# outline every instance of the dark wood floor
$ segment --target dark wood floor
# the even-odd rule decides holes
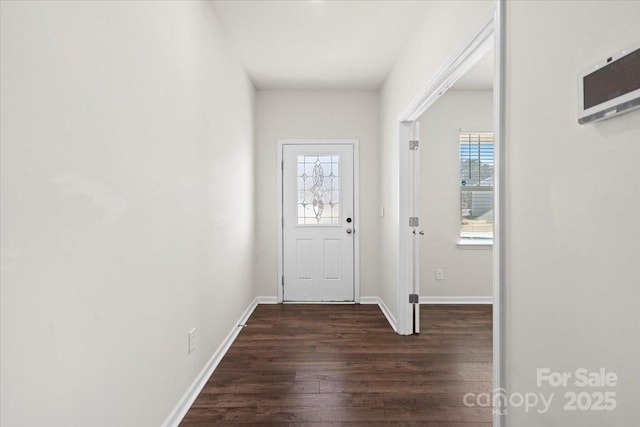
[[[394,333],[379,308],[373,305],[259,305],[183,420],[182,426],[248,425],[259,426],[402,426],[491,426],[491,408],[464,407],[463,400],[464,393],[490,392],[492,388],[492,318],[490,305],[430,305],[421,307],[422,334],[402,338]]]

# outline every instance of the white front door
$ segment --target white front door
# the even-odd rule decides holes
[[[314,144],[292,145],[283,145],[282,191],[283,233],[283,301],[354,301],[354,237],[355,233],[354,200],[354,147],[350,144]]]

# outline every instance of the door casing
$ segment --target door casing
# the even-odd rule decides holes
[[[277,213],[277,263],[278,267],[276,281],[278,303],[283,303],[284,248],[283,229],[283,146],[288,145],[303,145],[307,144],[316,145],[353,145],[353,157],[354,177],[353,181],[354,191],[354,210],[353,214],[355,231],[354,238],[354,303],[360,303],[360,241],[359,237],[361,232],[360,223],[359,188],[359,139],[279,139],[277,146],[277,166],[278,170],[277,177],[278,204]]]

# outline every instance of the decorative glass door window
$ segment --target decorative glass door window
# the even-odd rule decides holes
[[[299,155],[298,160],[298,169],[297,182],[298,196],[297,200],[298,206],[298,225],[340,225],[340,202],[339,179],[339,155]]]

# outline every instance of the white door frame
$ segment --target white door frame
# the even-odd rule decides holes
[[[359,236],[361,231],[360,224],[359,187],[359,139],[279,139],[277,146],[277,163],[278,167],[277,180],[278,201],[277,216],[277,249],[278,263],[276,283],[278,303],[283,303],[284,252],[283,229],[283,171],[282,167],[283,163],[283,145],[353,145],[353,159],[354,163],[353,167],[354,203],[354,265],[354,303],[360,303],[360,243]]]
[[[506,207],[504,194],[505,182],[505,50],[505,0],[496,0],[491,11],[471,39],[445,63],[399,118],[399,273],[397,330],[399,334],[410,335],[413,329],[412,308],[408,298],[413,288],[412,278],[414,271],[412,229],[409,225],[409,218],[412,214],[410,153],[409,144],[411,137],[411,123],[415,121],[461,76],[468,71],[477,60],[493,46],[495,50],[494,113],[494,160],[495,164],[494,203],[493,284],[493,390],[503,390],[506,384],[505,375],[504,317],[505,305],[504,295],[505,273],[505,232],[504,222]],[[500,427],[504,422],[504,417],[496,410],[493,416],[493,426]]]

